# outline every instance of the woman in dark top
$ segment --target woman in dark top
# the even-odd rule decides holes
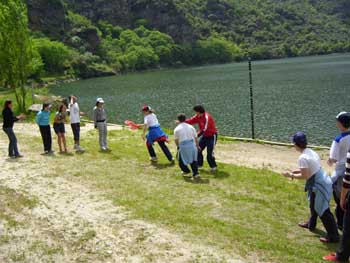
[[[14,122],[15,122],[19,120],[24,119],[25,115],[14,116],[12,109],[12,101],[10,100],[6,100],[4,106],[4,108],[2,112],[3,120],[3,129],[4,131],[7,135],[9,139],[9,147],[8,149],[9,153],[9,157],[14,158],[24,157],[19,153],[17,146],[17,140],[15,134],[13,130]]]

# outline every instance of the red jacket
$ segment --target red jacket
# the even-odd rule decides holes
[[[210,137],[216,134],[217,132],[216,126],[214,121],[212,117],[209,113],[205,112],[203,115],[199,116],[196,115],[191,118],[186,120],[186,123],[193,125],[194,124],[198,124],[199,128],[199,134],[204,136],[205,137]]]

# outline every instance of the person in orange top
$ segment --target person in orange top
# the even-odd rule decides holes
[[[199,140],[198,163],[199,167],[203,166],[203,152],[206,147],[207,149],[207,160],[212,172],[217,171],[217,166],[214,155],[214,150],[217,140],[217,131],[216,126],[214,120],[210,114],[206,111],[202,105],[197,105],[193,107],[195,114],[192,118],[186,120],[186,123],[193,125],[194,124],[198,124],[199,129],[198,134]]]

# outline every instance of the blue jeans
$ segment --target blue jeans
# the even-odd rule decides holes
[[[18,151],[17,144],[17,139],[13,130],[13,128],[3,128],[4,131],[7,135],[9,139],[9,145],[8,149],[9,155],[10,157],[14,156],[18,156],[20,155]]]

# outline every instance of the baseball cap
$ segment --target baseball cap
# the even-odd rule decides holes
[[[291,140],[295,145],[305,147],[307,144],[307,138],[305,134],[306,133],[304,133],[300,131],[296,132],[291,138]]]
[[[104,100],[101,98],[97,98],[96,102],[99,103],[104,103]]]
[[[143,106],[141,111],[150,111],[151,109],[151,107],[147,105],[145,105]]]
[[[336,117],[336,120],[342,124],[345,128],[349,128],[350,126],[350,113],[348,112],[342,111],[344,112],[340,112]]]

